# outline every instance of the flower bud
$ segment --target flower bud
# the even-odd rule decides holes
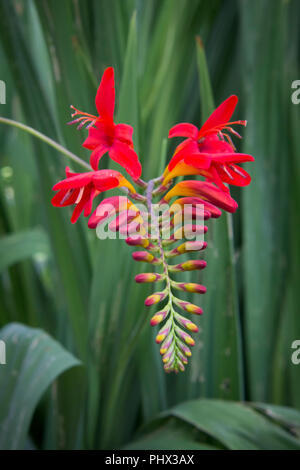
[[[178,339],[176,343],[177,343],[178,348],[183,352],[185,356],[190,357],[192,355],[191,351],[183,342]]]
[[[178,336],[182,339],[190,346],[194,346],[195,344],[195,342],[193,338],[187,333],[181,329],[177,326],[175,326],[175,331]]]
[[[170,331],[172,324],[172,322],[170,318],[162,328],[161,328],[156,337],[156,343],[160,343],[166,338]]]
[[[135,261],[147,262],[153,264],[161,264],[161,260],[156,258],[150,253],[149,253],[146,251],[137,251],[139,252],[134,252],[133,251],[132,256]]]
[[[199,206],[202,208],[204,208],[204,212],[208,213],[210,217],[217,218],[221,216],[222,214],[221,210],[217,208],[217,207],[205,200],[197,197],[184,197],[176,200],[174,204],[183,206],[184,205],[188,205]],[[170,210],[172,210],[173,204],[172,204],[170,208]]]
[[[198,225],[186,224],[185,225],[179,228],[175,231],[173,235],[175,239],[180,240],[180,239],[190,237],[194,235],[205,234],[208,230],[207,226],[202,225]]]
[[[172,330],[167,337],[163,342],[161,345],[160,350],[160,354],[163,355],[167,352],[169,348],[173,341],[174,337],[173,332],[172,334]]]
[[[185,355],[183,355],[181,351],[178,348],[177,354],[179,358],[183,364],[187,364],[188,362],[188,361]]]
[[[116,218],[109,223],[108,227],[110,231],[116,232],[125,227],[139,215],[140,214],[133,210],[126,210],[122,212],[116,217]]]
[[[137,215],[133,220],[128,222],[127,224],[120,226],[119,231],[123,236],[135,235],[139,234],[139,236],[143,236],[143,238],[145,238],[146,232],[145,227],[145,223],[143,219],[140,215]]]
[[[175,313],[175,318],[177,322],[188,330],[195,333],[199,331],[198,327],[192,322],[188,319],[177,313]]]
[[[167,294],[167,292],[157,292],[147,297],[145,301],[145,305],[147,306],[151,306],[160,302],[166,298]]]
[[[169,271],[174,272],[189,271],[196,270],[200,270],[205,268],[207,263],[203,260],[189,260],[187,261],[173,266],[169,266]]]
[[[182,254],[184,254],[188,252],[192,252],[204,250],[207,246],[207,243],[203,241],[199,241],[195,240],[197,241],[187,241],[170,251],[166,253],[166,257],[173,257],[178,256]]]
[[[162,359],[163,363],[167,363],[173,359],[174,359],[175,353],[174,346],[176,346],[172,342],[167,352],[163,355]]]
[[[163,321],[167,316],[169,312],[170,308],[168,307],[164,309],[163,309],[155,314],[152,318],[151,317],[150,324],[151,326],[155,326]]]
[[[182,225],[184,221],[185,223],[190,222],[197,219],[200,223],[200,220],[206,220],[210,218],[210,212],[206,211],[199,207],[191,205],[187,205],[182,207],[179,205],[180,210],[175,211],[174,216],[172,222],[173,226],[177,226],[178,224]]]
[[[194,283],[184,283],[174,282],[173,280],[172,285],[175,289],[187,292],[193,293],[197,293],[202,294],[206,293],[206,287],[200,284]]]
[[[185,369],[185,368],[181,361],[179,361],[181,360],[177,358],[177,366],[179,370],[183,372]],[[189,362],[187,361],[187,359],[185,363]]]
[[[149,239],[141,237],[129,237],[126,239],[126,243],[130,246],[140,246],[144,248],[151,248],[155,246],[151,243],[150,243]]]
[[[199,307],[198,306],[188,302],[179,300],[180,299],[174,299],[174,302],[181,308],[189,313],[200,315],[203,313],[203,310]]]
[[[164,276],[160,274],[156,273],[142,273],[135,276],[135,281],[138,283],[149,283],[156,282],[160,281],[164,279]]]

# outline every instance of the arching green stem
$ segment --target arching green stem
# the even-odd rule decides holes
[[[91,166],[86,162],[76,155],[68,150],[57,142],[31,127],[17,121],[8,118],[0,117],[0,123],[6,124],[15,127],[24,131],[30,134],[39,139],[66,156],[81,166],[88,170],[92,170]],[[120,190],[125,193],[133,199],[137,201],[146,201],[145,197],[141,195],[128,192],[128,189],[120,187]],[[139,180],[138,184],[146,189],[147,183],[141,180]]]
[[[0,123],[6,124],[15,127],[24,131],[30,134],[51,146],[61,153],[65,155],[69,158],[76,162],[76,163],[89,170],[91,170],[90,165],[79,157],[68,150],[57,142],[31,127],[11,119],[0,117]]]

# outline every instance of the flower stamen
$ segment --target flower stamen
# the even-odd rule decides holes
[[[74,191],[74,189],[70,189],[63,198],[60,203],[60,205],[63,205],[69,198],[73,193]]]
[[[79,130],[87,124],[87,129],[95,124],[98,118],[95,116],[85,112],[79,110],[72,105],[69,107],[75,111],[71,114],[72,118],[76,116],[80,116],[79,117],[67,123],[69,125],[79,123],[78,127],[77,125],[77,130]]]
[[[244,178],[246,178],[246,175],[241,172],[236,166],[230,165],[230,168],[240,176]]]
[[[229,171],[226,165],[222,165],[222,168],[227,175],[232,181],[234,178]]]
[[[78,204],[82,198],[82,197],[85,187],[83,187],[85,186],[81,187],[79,193],[75,202],[75,204]]]

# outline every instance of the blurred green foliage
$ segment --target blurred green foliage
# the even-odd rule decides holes
[[[240,205],[237,213],[209,225],[208,268],[199,277],[209,290],[201,302],[205,312],[198,322],[201,329],[188,370],[179,376],[165,375],[143,303],[149,289],[134,284],[134,274],[141,268],[132,262],[130,250],[124,243],[111,240],[99,241],[83,219],[72,227],[67,209],[56,210],[50,203],[53,184],[64,176],[64,167],[70,164],[65,157],[20,131],[0,124],[0,327],[16,321],[28,326],[28,331],[18,324],[7,326],[1,332],[2,337],[14,338],[13,334],[35,336],[41,328],[63,346],[61,363],[48,381],[22,404],[20,390],[34,380],[46,357],[32,356],[39,366],[21,374],[17,389],[10,380],[14,370],[0,365],[1,390],[6,380],[10,384],[0,402],[0,418],[10,409],[18,410],[25,406],[34,414],[27,446],[43,448],[166,448],[299,448],[300,367],[291,363],[291,343],[300,337],[300,318],[298,310],[300,275],[300,218],[298,209],[300,202],[300,107],[291,103],[291,82],[300,78],[299,61],[300,3],[295,0],[87,0],[0,0],[0,79],[6,82],[6,105],[0,105],[0,115],[18,120],[43,132],[86,160],[90,154],[80,146],[86,133],[67,126],[70,103],[93,114],[95,92],[104,68],[112,64],[116,70],[118,119],[133,125],[135,142],[143,167],[143,178],[147,180],[160,174],[164,164],[164,150],[169,128],[177,122],[186,121],[199,125],[213,108],[233,92],[240,98],[236,118],[249,120],[242,142],[235,142],[238,148],[254,155],[257,161],[247,167],[254,180],[243,192],[233,191]],[[27,416],[27,423],[20,440],[13,439],[15,422],[0,421],[0,443],[7,447],[23,447],[31,416]],[[274,403],[295,408],[237,404],[226,400]],[[19,359],[26,345],[21,340],[12,350]],[[63,370],[77,363],[67,350],[83,363],[58,377]],[[49,347],[62,348],[47,335]],[[40,395],[54,378],[50,388],[39,403]],[[205,49],[195,37],[200,36]],[[168,156],[173,147],[168,143]]]

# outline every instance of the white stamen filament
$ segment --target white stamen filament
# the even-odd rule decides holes
[[[80,190],[80,191],[77,198],[75,202],[75,204],[78,204],[79,203],[81,199],[85,188],[83,186]]]
[[[68,191],[64,197],[61,201],[60,203],[61,205],[65,203],[67,199],[71,196],[74,190],[72,189],[68,190]]]
[[[239,175],[244,178],[246,177],[239,169],[231,165],[230,168],[234,171]]]
[[[222,165],[222,168],[229,178],[233,180],[234,179],[233,177],[226,166],[227,165]]]

